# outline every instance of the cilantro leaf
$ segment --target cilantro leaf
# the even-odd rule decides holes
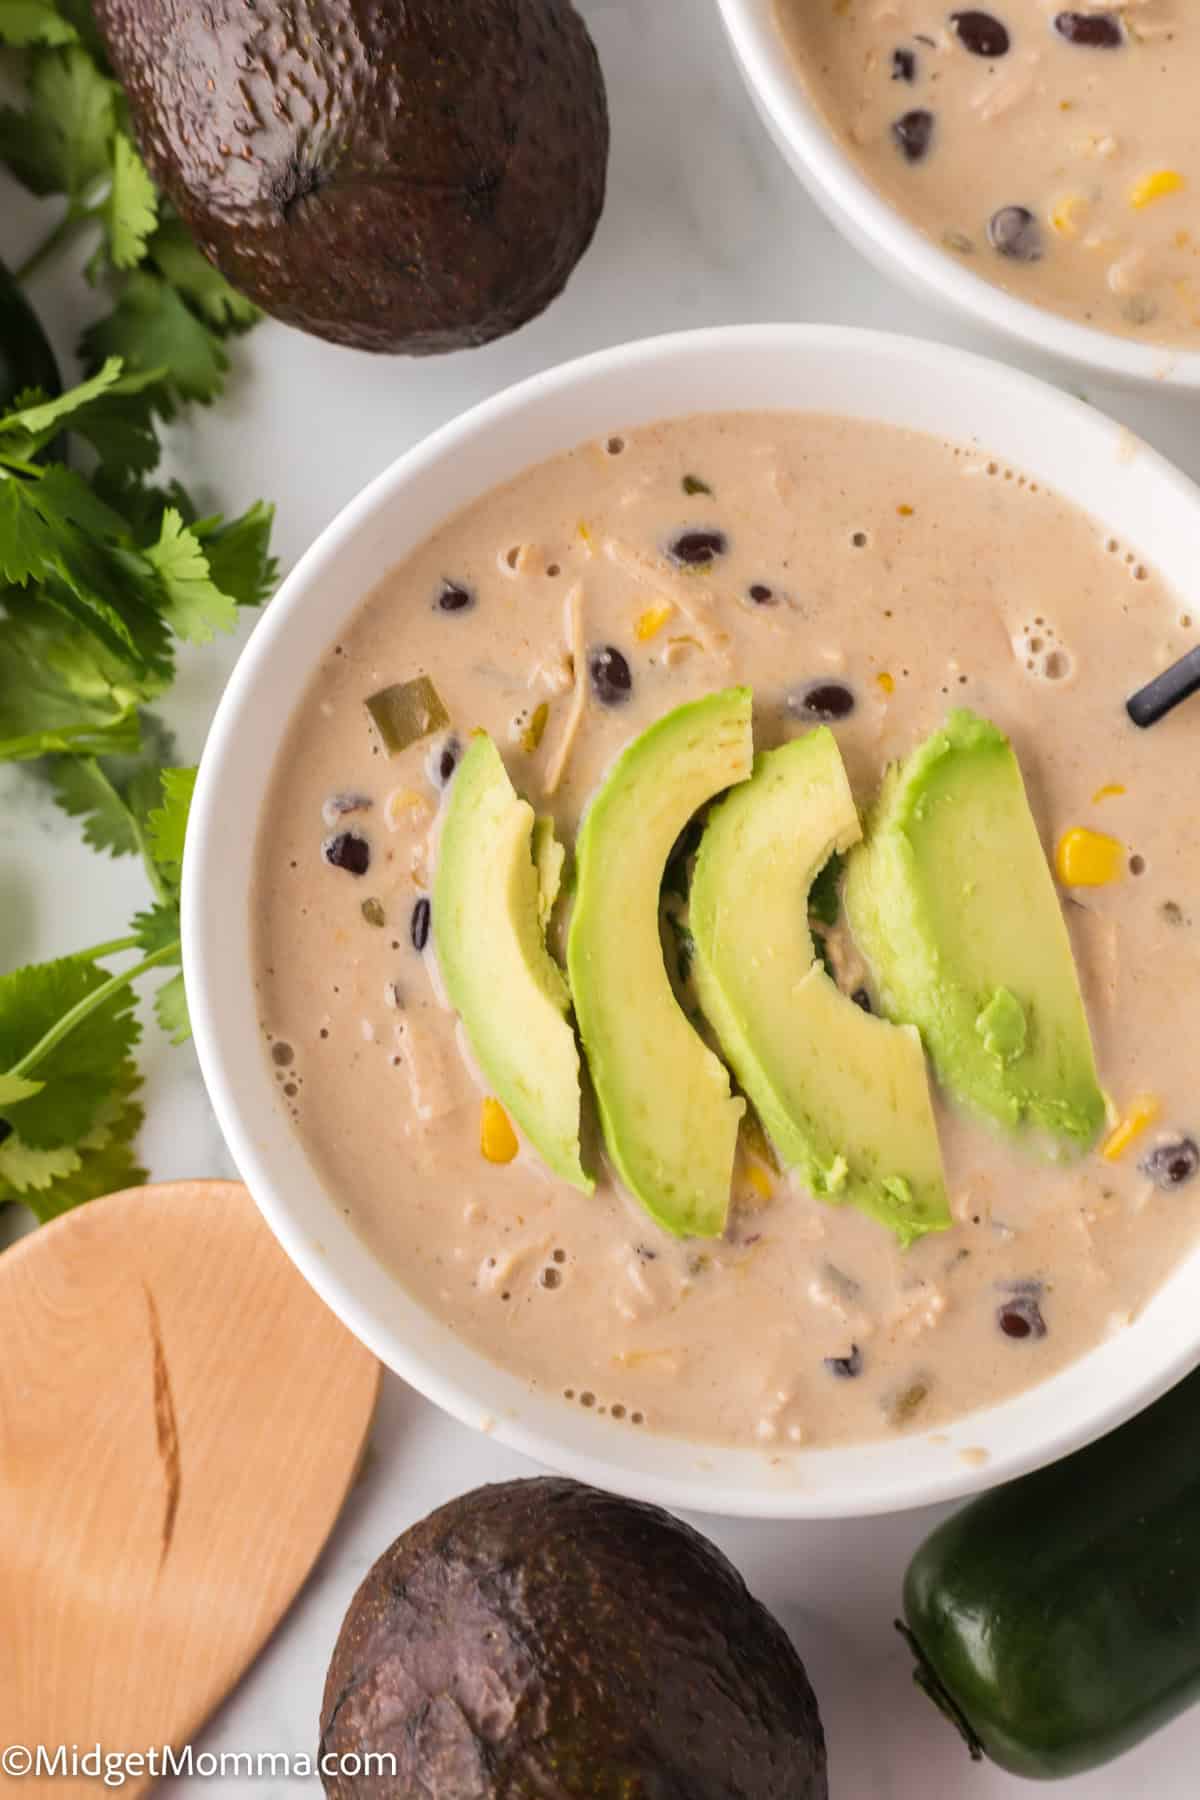
[[[147,853],[145,838],[146,820],[161,798],[161,771],[174,754],[173,739],[162,723],[149,713],[142,715],[141,744],[135,755],[83,756],[57,758],[46,770],[57,804],[71,816],[84,818],[83,837],[91,847],[114,856]]]
[[[18,1076],[0,1074],[0,1106],[13,1103],[30,1097],[40,1091],[44,1083]]]
[[[138,853],[139,845],[136,825],[122,797],[106,773],[103,765],[96,757],[72,756],[57,758],[51,767],[50,778],[56,803],[70,816],[84,819],[83,838],[92,848],[115,856]]]
[[[22,1201],[43,1223],[89,1200],[142,1182],[147,1178],[131,1146],[144,1118],[143,1109],[135,1097],[142,1083],[135,1064],[127,1058],[114,1072],[112,1090],[92,1128],[75,1146],[49,1151],[31,1150],[16,1133],[0,1146],[0,1201]]]
[[[171,901],[165,901],[151,908],[137,913],[132,920],[133,930],[137,937],[139,948],[147,954],[166,948],[180,940],[180,919],[178,903]]]
[[[22,585],[32,578],[38,578],[52,566],[57,546],[55,534],[31,503],[31,491],[36,484],[0,474],[0,580],[7,584]]]
[[[197,774],[196,767],[165,768],[162,772],[163,805],[150,813],[148,823],[149,848],[157,866],[167,879],[177,886],[181,877],[184,843],[189,811]]]
[[[100,664],[79,659],[73,666],[65,654],[57,665],[46,652],[48,633],[11,617],[0,624],[0,761],[27,760],[58,752],[102,753],[137,749],[138,725],[132,699],[106,684]]]
[[[269,599],[278,582],[278,563],[270,554],[270,536],[274,518],[274,507],[258,501],[239,517],[227,522],[215,517],[199,521],[193,526],[194,534],[201,544],[208,562],[210,577],[224,593],[231,595],[239,606],[260,606]]]
[[[177,1045],[186,1041],[191,1035],[191,1026],[183,974],[181,970],[160,986],[155,997],[155,1013],[161,1028],[172,1044]]]
[[[133,143],[123,130],[118,129],[112,139],[111,186],[104,203],[102,215],[108,237],[108,253],[115,268],[122,270],[136,266],[145,257],[148,238],[155,228],[157,211],[157,197],[154,185]]]
[[[148,255],[165,278],[204,319],[217,332],[242,332],[253,326],[262,316],[254,304],[237,291],[201,252],[179,219],[172,217],[162,223],[149,244]]]
[[[77,41],[77,34],[72,25],[44,0],[0,0],[0,42],[19,49],[35,45],[58,46]]]
[[[159,450],[153,415],[161,405],[161,369],[123,375],[120,358],[108,358],[96,375],[53,399],[36,392],[22,396],[20,405],[0,419],[0,462],[17,460],[28,464],[64,427],[90,441],[103,462],[129,472],[149,471],[158,462]]]
[[[82,1165],[82,1159],[78,1151],[71,1147],[37,1150],[31,1148],[23,1142],[17,1133],[13,1132],[0,1145],[0,1203],[12,1199],[25,1199],[27,1204],[34,1204],[27,1197],[30,1190],[46,1190],[54,1183],[78,1171]]]
[[[177,292],[160,276],[139,268],[129,276],[114,311],[84,331],[80,348],[86,366],[96,368],[109,354],[121,356],[127,367],[135,370],[164,369],[164,387],[173,398],[209,402],[221,391],[229,363],[219,338],[191,311]]]
[[[44,434],[53,435],[53,429],[66,417],[98,396],[120,379],[122,367],[119,357],[110,357],[91,378],[52,399],[41,395],[32,400],[28,394],[20,396],[22,405],[0,417],[0,434],[6,437],[16,432],[26,438],[39,438]],[[0,442],[0,458],[5,455],[5,446]]]
[[[17,1102],[6,1102],[4,1117],[13,1125],[24,1143],[37,1150],[74,1144],[88,1132],[112,1090],[113,1072],[129,1055],[139,1035],[131,987],[119,987],[47,1051],[28,1072],[44,1084],[38,1093]],[[110,982],[106,972],[84,958],[67,957],[13,971],[0,977],[0,1067],[10,1073],[54,1027]]]
[[[28,102],[25,108],[0,107],[0,159],[31,192],[41,195],[61,193],[81,205],[91,188],[108,170],[108,148],[115,121],[115,89],[83,47],[75,42],[58,49],[42,49],[34,55],[28,81]]]
[[[163,591],[163,613],[177,635],[192,642],[206,643],[219,631],[231,629],[236,620],[236,603],[232,596],[222,592],[211,579],[209,563],[197,537],[172,507],[163,513],[159,541],[145,549],[145,556],[159,576]]]

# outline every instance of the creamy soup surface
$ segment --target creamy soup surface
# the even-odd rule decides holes
[[[869,178],[894,206],[975,271],[1022,298],[1112,332],[1176,347],[1200,344],[1200,134],[1197,130],[1197,92],[1200,85],[1200,10],[1192,0],[1120,0],[1065,9],[1051,0],[1001,0],[986,10],[946,7],[922,0],[776,0],[779,21],[812,95]]]
[[[381,583],[322,661],[291,725],[262,823],[255,904],[258,1008],[281,1099],[354,1228],[413,1295],[478,1349],[538,1388],[637,1428],[773,1451],[932,1428],[1039,1381],[1132,1320],[1198,1236],[1200,897],[1192,770],[1200,750],[1200,708],[1184,706],[1151,731],[1136,732],[1123,711],[1132,676],[1147,678],[1196,640],[1186,603],[1087,516],[985,453],[879,425],[783,413],[687,418],[588,444],[521,475],[451,519]],[[494,735],[516,785],[570,845],[586,804],[618,751],[659,715],[734,680],[753,685],[756,748],[768,748],[812,726],[803,702],[813,685],[845,690],[853,709],[833,722],[860,807],[870,804],[884,768],[963,704],[991,718],[1013,738],[1048,855],[1073,826],[1108,834],[1123,846],[1117,880],[1063,894],[1113,1124],[1146,1096],[1158,1113],[1122,1153],[1050,1165],[937,1101],[954,1226],[903,1251],[879,1223],[813,1198],[772,1167],[765,1142],[748,1134],[738,1155],[729,1228],[722,1241],[676,1241],[615,1185],[588,1117],[583,1151],[599,1182],[590,1198],[549,1177],[530,1149],[503,1165],[481,1154],[481,1094],[439,993],[427,920],[440,806],[458,749],[479,726]],[[450,727],[389,756],[363,704],[377,690],[423,673],[449,712]],[[820,928],[841,986],[869,998],[871,977],[842,924]],[[621,699],[588,672],[609,647],[625,658],[631,680]],[[681,534],[710,534],[711,561],[680,569],[669,557]],[[365,872],[327,860],[330,842],[352,827]],[[585,704],[570,736],[574,682]],[[562,902],[550,940],[562,951]]]

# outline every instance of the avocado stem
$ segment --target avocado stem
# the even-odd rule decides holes
[[[984,1755],[983,1745],[961,1708],[942,1682],[926,1656],[914,1634],[900,1619],[894,1621],[896,1629],[905,1641],[915,1661],[913,1681],[953,1725],[965,1743],[973,1761],[981,1761]]]

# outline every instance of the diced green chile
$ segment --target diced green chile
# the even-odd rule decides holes
[[[423,675],[381,690],[367,699],[366,706],[389,754],[393,755],[450,724],[449,714],[433,682]]]

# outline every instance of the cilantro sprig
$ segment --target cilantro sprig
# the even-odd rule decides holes
[[[43,1221],[102,1193],[144,1179],[132,1143],[141,1122],[140,1077],[132,1055],[141,1033],[134,1010],[135,984],[156,969],[176,969],[156,993],[156,1015],[172,1041],[183,1041],[189,1029],[180,960],[179,888],[183,840],[195,771],[181,768],[157,769],[152,784],[147,764],[122,772],[91,762],[66,765],[71,781],[82,783],[71,799],[84,799],[99,842],[118,852],[134,842],[140,847],[156,897],[154,906],[135,916],[128,935],[52,961],[20,968],[0,977],[0,1202],[21,1201]],[[135,960],[117,973],[104,963],[137,952]]]
[[[181,647],[205,644],[269,597],[277,576],[269,545],[274,509],[260,501],[232,520],[201,512],[178,482],[156,483],[160,426],[188,403],[214,401],[230,367],[228,339],[253,325],[259,315],[200,254],[143,166],[87,0],[0,0],[0,64],[17,77],[21,100],[0,107],[0,165],[34,194],[61,198],[59,220],[15,276],[24,284],[80,233],[94,239],[86,276],[108,307],[84,332],[78,349],[86,378],[61,395],[31,388],[0,404],[0,762],[22,763],[100,855],[140,857],[148,883],[147,903],[119,938],[0,976],[0,1203],[21,1202],[42,1220],[142,1177],[134,1145],[142,1117],[135,1000],[143,979],[159,976],[153,1003],[160,1026],[176,1044],[190,1034],[180,948],[179,894],[184,838],[195,770],[179,766],[174,743],[157,710],[170,688]]]
[[[158,370],[162,401],[168,410],[184,400],[211,401],[220,394],[230,363],[224,340],[253,326],[260,314],[202,256],[148,174],[131,135],[124,98],[112,75],[87,0],[0,0],[0,42],[19,64],[22,93],[19,103],[0,106],[0,163],[35,196],[62,198],[62,212],[46,238],[15,272],[23,284],[80,234],[89,233],[95,241],[86,274],[112,297],[111,309],[84,332],[80,350],[86,368],[99,369],[109,357],[119,356],[128,371]]]

